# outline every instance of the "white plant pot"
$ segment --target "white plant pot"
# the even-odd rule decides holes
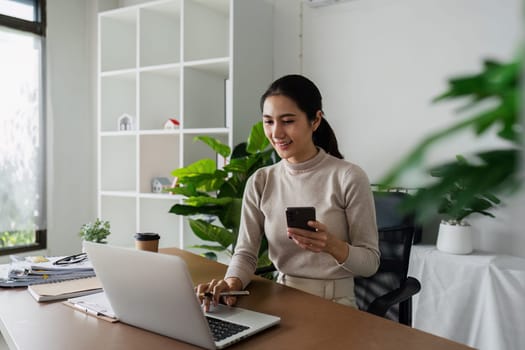
[[[469,225],[465,226],[457,225],[453,225],[443,222],[440,224],[437,241],[437,249],[444,252],[454,254],[468,254],[473,251],[472,234],[473,228]]]

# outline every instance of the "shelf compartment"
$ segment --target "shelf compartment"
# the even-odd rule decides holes
[[[185,128],[222,128],[226,127],[226,108],[227,104],[226,87],[228,77],[228,70],[217,70],[218,64],[212,64],[210,65],[202,65],[184,68],[184,101],[183,124]]]
[[[171,171],[180,167],[179,151],[180,147],[180,135],[176,134],[168,134],[164,135],[140,135],[140,193],[152,193],[151,188],[151,182],[154,177],[165,177],[172,181]]]
[[[141,198],[139,203],[140,207],[140,232],[151,232],[158,233],[161,238],[159,242],[159,247],[171,247],[180,245],[180,233],[181,217],[177,215],[169,213],[170,208],[178,202],[176,200]]]
[[[164,68],[155,70],[148,70],[140,72],[140,130],[161,130],[168,119],[173,118],[180,121],[180,67],[178,66]]]
[[[102,72],[125,69],[136,68],[137,64],[136,59],[136,51],[137,13],[136,9],[122,9],[100,14],[99,18],[100,28],[100,43],[101,47],[100,68]]]
[[[113,245],[126,246],[134,246],[134,235],[136,232],[136,223],[134,219],[137,217],[136,208],[136,198],[115,197],[107,196],[103,196],[101,199],[101,216],[103,220],[109,220],[111,227],[111,233],[108,237],[108,243]]]
[[[216,57],[225,57],[229,56],[229,19],[230,15],[229,4],[229,0],[204,1],[188,0],[184,4],[184,61],[197,60]]]
[[[101,140],[101,191],[136,191],[136,137],[132,135],[131,136],[113,137],[102,137]]]
[[[141,8],[139,13],[140,19],[140,67],[156,65],[176,63],[180,62],[181,14],[180,0],[171,2],[164,2]]]
[[[223,164],[223,160],[221,156],[218,156],[222,159],[218,159],[217,153],[204,143],[200,141],[195,141],[194,138],[200,135],[204,135],[216,138],[225,144],[229,144],[228,141],[228,135],[222,134],[210,134],[208,131],[207,133],[197,134],[186,134],[183,136],[184,146],[183,144],[184,154],[184,167],[197,161],[202,159],[207,158],[217,161],[219,165]]]
[[[100,92],[101,123],[100,127],[101,131],[120,131],[119,119],[123,114],[127,114],[132,118],[133,124],[132,130],[136,128],[136,76],[135,72],[127,72],[122,74],[108,75],[100,78],[100,82],[101,94]]]

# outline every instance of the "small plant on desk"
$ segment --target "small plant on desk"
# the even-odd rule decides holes
[[[90,223],[82,225],[79,234],[83,240],[88,241],[99,243],[107,243],[106,239],[110,234],[110,225],[109,221],[104,221],[97,218],[94,223]]]

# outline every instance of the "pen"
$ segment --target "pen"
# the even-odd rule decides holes
[[[232,291],[222,292],[221,291],[220,296],[246,296],[250,295],[250,292],[246,290],[242,291]],[[211,292],[206,292],[204,293],[200,293],[199,296],[204,297],[213,297],[213,293]]]
[[[99,312],[92,310],[88,308],[82,307],[82,306],[78,304],[74,304],[73,306],[77,309],[83,312],[94,316],[98,316],[100,315]]]

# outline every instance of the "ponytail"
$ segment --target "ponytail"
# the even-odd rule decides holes
[[[327,120],[323,116],[319,126],[313,134],[313,141],[315,145],[321,148],[331,155],[337,158],[342,159],[344,158],[340,152],[338,148],[338,143],[334,132]]]

